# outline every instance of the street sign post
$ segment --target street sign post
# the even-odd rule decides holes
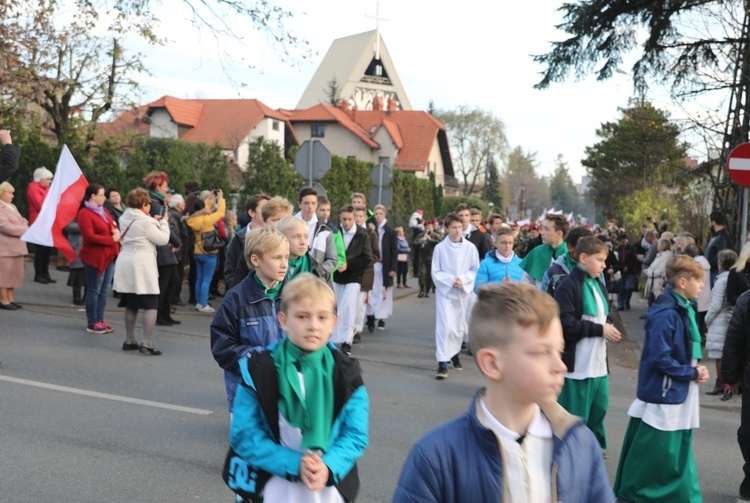
[[[321,180],[331,167],[331,155],[329,150],[318,140],[309,140],[302,143],[295,153],[294,165],[296,170],[310,186],[316,181]]]
[[[730,152],[727,162],[727,167],[730,177],[739,185],[744,187],[743,192],[742,228],[741,238],[743,242],[748,231],[748,206],[750,202],[750,141],[739,145]]]
[[[390,184],[392,179],[392,172],[390,167],[382,163],[374,166],[371,171],[371,181],[374,186],[371,190],[370,199],[374,205],[379,203],[389,208],[392,204],[392,188],[385,187]]]

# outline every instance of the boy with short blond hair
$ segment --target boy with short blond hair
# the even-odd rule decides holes
[[[278,222],[285,217],[293,214],[293,207],[288,200],[279,196],[277,196],[272,198],[262,206],[261,214],[266,227],[271,229],[275,228]]]
[[[552,298],[528,285],[519,283],[491,284],[479,290],[470,323],[470,347],[487,386],[478,391],[471,403],[469,412],[433,430],[413,447],[404,465],[393,500],[397,503],[414,502],[456,503],[464,501],[613,503],[614,499],[598,444],[582,420],[569,414],[554,400],[562,385],[565,368],[560,356],[564,345],[557,307]]]
[[[285,236],[275,229],[253,229],[247,235],[245,245],[245,256],[248,263],[255,269],[225,296],[212,321],[210,328],[212,353],[219,366],[225,370],[225,383],[230,412],[232,411],[235,392],[240,379],[239,360],[252,350],[262,348],[283,338],[284,333],[276,317],[280,307],[280,294],[288,266],[289,252],[289,243]]]
[[[241,501],[317,501],[334,502],[355,501],[359,486],[356,462],[368,445],[369,401],[358,363],[337,350],[329,340],[336,321],[336,302],[330,285],[306,272],[285,285],[278,320],[289,337],[265,349],[254,350],[249,357],[240,359],[242,383],[237,392],[230,434],[231,449],[225,464],[224,479]]]
[[[297,275],[304,272],[313,272],[313,265],[308,250],[308,235],[309,229],[306,223],[302,220],[293,216],[288,216],[278,222],[276,229],[283,234],[289,242],[290,247],[289,266],[286,277],[286,281],[290,281]]]
[[[694,258],[679,254],[667,262],[665,273],[668,286],[649,309],[645,324],[646,333],[638,373],[637,397],[628,410],[630,419],[623,443],[613,491],[623,501],[655,501],[696,503],[702,501],[697,470],[692,450],[693,429],[699,427],[700,404],[699,385],[709,379],[708,368],[698,363],[702,357],[700,332],[695,309],[695,300],[703,287],[703,268]]]
[[[607,448],[604,420],[609,402],[607,355],[607,343],[618,342],[621,338],[621,334],[614,325],[610,316],[606,288],[600,277],[605,268],[608,251],[607,245],[592,235],[580,239],[575,248],[573,259],[577,264],[556,288],[554,297],[559,306],[565,344],[563,360],[567,367],[563,389],[558,398],[559,403],[571,413],[584,418],[603,449]]]

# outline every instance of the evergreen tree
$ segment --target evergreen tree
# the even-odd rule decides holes
[[[548,183],[537,174],[537,165],[536,152],[525,151],[518,145],[511,152],[508,157],[508,163],[504,178],[505,200],[508,205],[515,205],[518,211],[524,213],[527,218],[536,218],[545,209],[550,209],[550,196]],[[523,214],[518,216],[523,219]]]
[[[328,104],[332,106],[337,106],[340,99],[340,95],[341,87],[335,75],[331,80],[328,81],[327,86],[324,90],[326,93]]]
[[[589,190],[597,207],[602,209],[613,208],[620,200],[629,196],[635,192],[656,184],[667,185],[674,185],[682,182],[684,177],[678,176],[688,170],[684,161],[687,145],[679,141],[680,130],[675,124],[671,123],[666,112],[656,108],[646,100],[630,100],[628,109],[621,109],[622,116],[618,121],[605,123],[596,132],[599,142],[585,149],[586,158],[581,161],[588,171],[592,178]]]
[[[494,209],[495,212],[502,213],[503,207],[503,203],[502,184],[498,168],[493,158],[490,158],[487,167],[487,182],[485,188],[484,200],[493,203]]]
[[[579,204],[579,197],[574,183],[569,173],[568,166],[561,153],[556,160],[556,169],[550,181],[550,198],[552,206],[565,212],[578,212]]]

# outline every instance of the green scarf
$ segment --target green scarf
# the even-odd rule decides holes
[[[305,272],[312,272],[312,262],[308,252],[303,255],[298,257],[294,259],[290,258],[288,261],[288,269],[287,274],[285,280],[290,281],[299,274]]]
[[[269,299],[274,300],[279,294],[282,286],[282,282],[277,282],[273,287],[269,288],[265,285],[263,281],[261,280],[256,272],[254,276],[254,280]]]
[[[687,310],[688,318],[688,330],[692,345],[692,357],[699,360],[702,359],[702,353],[701,346],[702,340],[694,307],[694,301],[689,301],[676,292],[672,291],[677,299],[679,304]]]
[[[557,248],[553,248],[549,245],[543,244],[536,247],[529,252],[520,263],[520,267],[533,278],[538,281],[542,281],[545,273],[555,259],[567,252],[567,245],[564,241]]]
[[[564,265],[569,270],[567,271],[571,271],[577,266],[577,262],[574,261],[570,255],[568,251],[566,251],[566,252],[563,256]]]
[[[580,265],[576,265],[585,273],[584,282],[584,286],[582,290],[583,296],[583,314],[593,316],[595,317],[599,315],[595,296],[598,295],[602,303],[605,316],[609,314],[609,307],[602,288],[601,283],[598,278],[592,278]]]
[[[148,190],[149,195],[157,199],[163,204],[164,204],[166,196],[166,195],[160,192],[152,190]]]
[[[302,437],[301,450],[312,449],[320,449],[325,452],[328,448],[333,421],[334,398],[333,387],[334,357],[329,348],[325,346],[306,355],[287,338],[280,342],[274,354],[275,366],[278,378],[279,410],[290,426],[302,429]],[[303,375],[305,386],[305,395],[303,398],[298,369]]]

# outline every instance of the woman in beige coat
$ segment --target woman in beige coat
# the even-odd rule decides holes
[[[663,291],[663,287],[665,280],[665,270],[666,264],[674,255],[671,239],[662,237],[658,242],[658,252],[656,257],[652,263],[642,274],[647,278],[646,292],[653,292],[655,300]]]
[[[158,309],[159,288],[156,255],[156,246],[166,245],[169,241],[170,232],[167,215],[155,218],[150,216],[150,196],[145,189],[138,188],[130,192],[127,199],[127,208],[119,220],[122,234],[122,249],[116,262],[113,289],[123,295],[118,306],[126,308],[125,316],[126,339],[123,345],[123,351],[138,350],[143,354],[160,355],[161,351],[155,349],[152,340]],[[140,345],[136,341],[134,333],[138,309],[143,309],[143,339]]]
[[[16,206],[12,204],[15,190],[11,184],[3,181],[0,185],[0,309],[7,310],[17,310],[23,307],[14,300],[14,289],[23,286],[24,256],[28,253],[26,243],[19,238],[29,229],[28,222],[18,211]]]

